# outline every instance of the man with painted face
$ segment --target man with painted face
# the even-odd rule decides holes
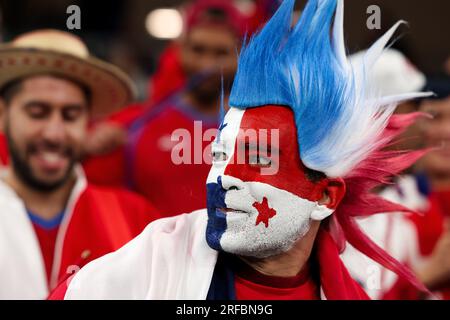
[[[424,94],[417,93],[379,98],[366,85],[366,76],[399,24],[387,32],[367,53],[361,64],[350,67],[345,52],[343,37],[343,1],[329,0],[309,0],[296,27],[291,28],[291,16],[295,0],[285,0],[275,15],[266,25],[242,50],[230,100],[230,109],[222,121],[215,141],[212,146],[214,162],[207,180],[207,209],[157,221],[149,225],[143,233],[121,249],[89,264],[74,277],[65,295],[66,299],[367,299],[367,295],[350,276],[338,255],[346,241],[376,261],[403,276],[420,289],[425,290],[410,272],[370,241],[359,229],[353,220],[355,216],[403,210],[400,206],[392,204],[370,193],[371,189],[417,159],[423,152],[407,153],[383,151],[384,147],[419,115],[391,116],[397,102]]]

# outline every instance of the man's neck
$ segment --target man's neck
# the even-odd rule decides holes
[[[255,270],[265,275],[280,277],[295,277],[301,272],[309,260],[317,233],[320,226],[320,222],[313,222],[307,234],[303,238],[299,239],[295,245],[288,251],[284,253],[263,259],[259,259],[246,257],[239,257],[241,259]]]
[[[13,168],[8,168],[6,176],[4,177],[4,181],[14,190],[24,203],[25,207],[36,215],[44,219],[49,220],[55,217],[64,210],[65,207],[76,180],[75,176],[67,181],[64,185],[53,191],[49,192],[40,192],[28,186],[20,180],[20,179],[14,172]]]

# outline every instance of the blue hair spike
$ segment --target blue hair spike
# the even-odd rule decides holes
[[[331,177],[344,176],[380,144],[379,138],[396,106],[396,99],[389,99],[390,105],[383,104],[381,99],[367,83],[367,74],[382,52],[380,48],[385,47],[398,25],[397,24],[378,40],[360,65],[351,65],[346,57],[343,33],[343,0],[309,0],[298,23],[292,28],[292,13],[296,0],[284,0],[277,11],[261,31],[252,37],[248,43],[245,41],[239,57],[238,68],[230,95],[230,106],[243,109],[268,105],[281,105],[290,107],[293,111],[296,125],[299,150],[302,161],[309,168],[323,172]],[[411,97],[423,96],[423,93],[414,93]]]

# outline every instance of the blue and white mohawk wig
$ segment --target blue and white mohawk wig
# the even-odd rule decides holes
[[[405,100],[428,95],[424,93],[413,93],[379,98],[375,89],[369,87],[367,75],[402,21],[396,24],[368,50],[365,56],[358,65],[351,65],[346,55],[343,27],[343,0],[309,0],[298,23],[292,28],[292,14],[295,0],[284,0],[279,9],[263,29],[244,45],[240,55],[238,69],[230,96],[230,106],[242,109],[267,105],[288,105],[294,112],[301,159],[308,168],[323,172],[329,177],[344,177],[371,153],[386,142],[381,136],[398,103]]]

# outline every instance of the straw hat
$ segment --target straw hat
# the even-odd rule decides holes
[[[135,98],[135,89],[129,77],[115,66],[100,60],[90,55],[86,46],[78,37],[66,32],[55,30],[40,30],[27,33],[6,44],[0,45],[0,88],[14,80],[39,74],[57,74],[79,82],[86,85],[92,91],[92,115],[96,118],[104,116],[130,103]]]

